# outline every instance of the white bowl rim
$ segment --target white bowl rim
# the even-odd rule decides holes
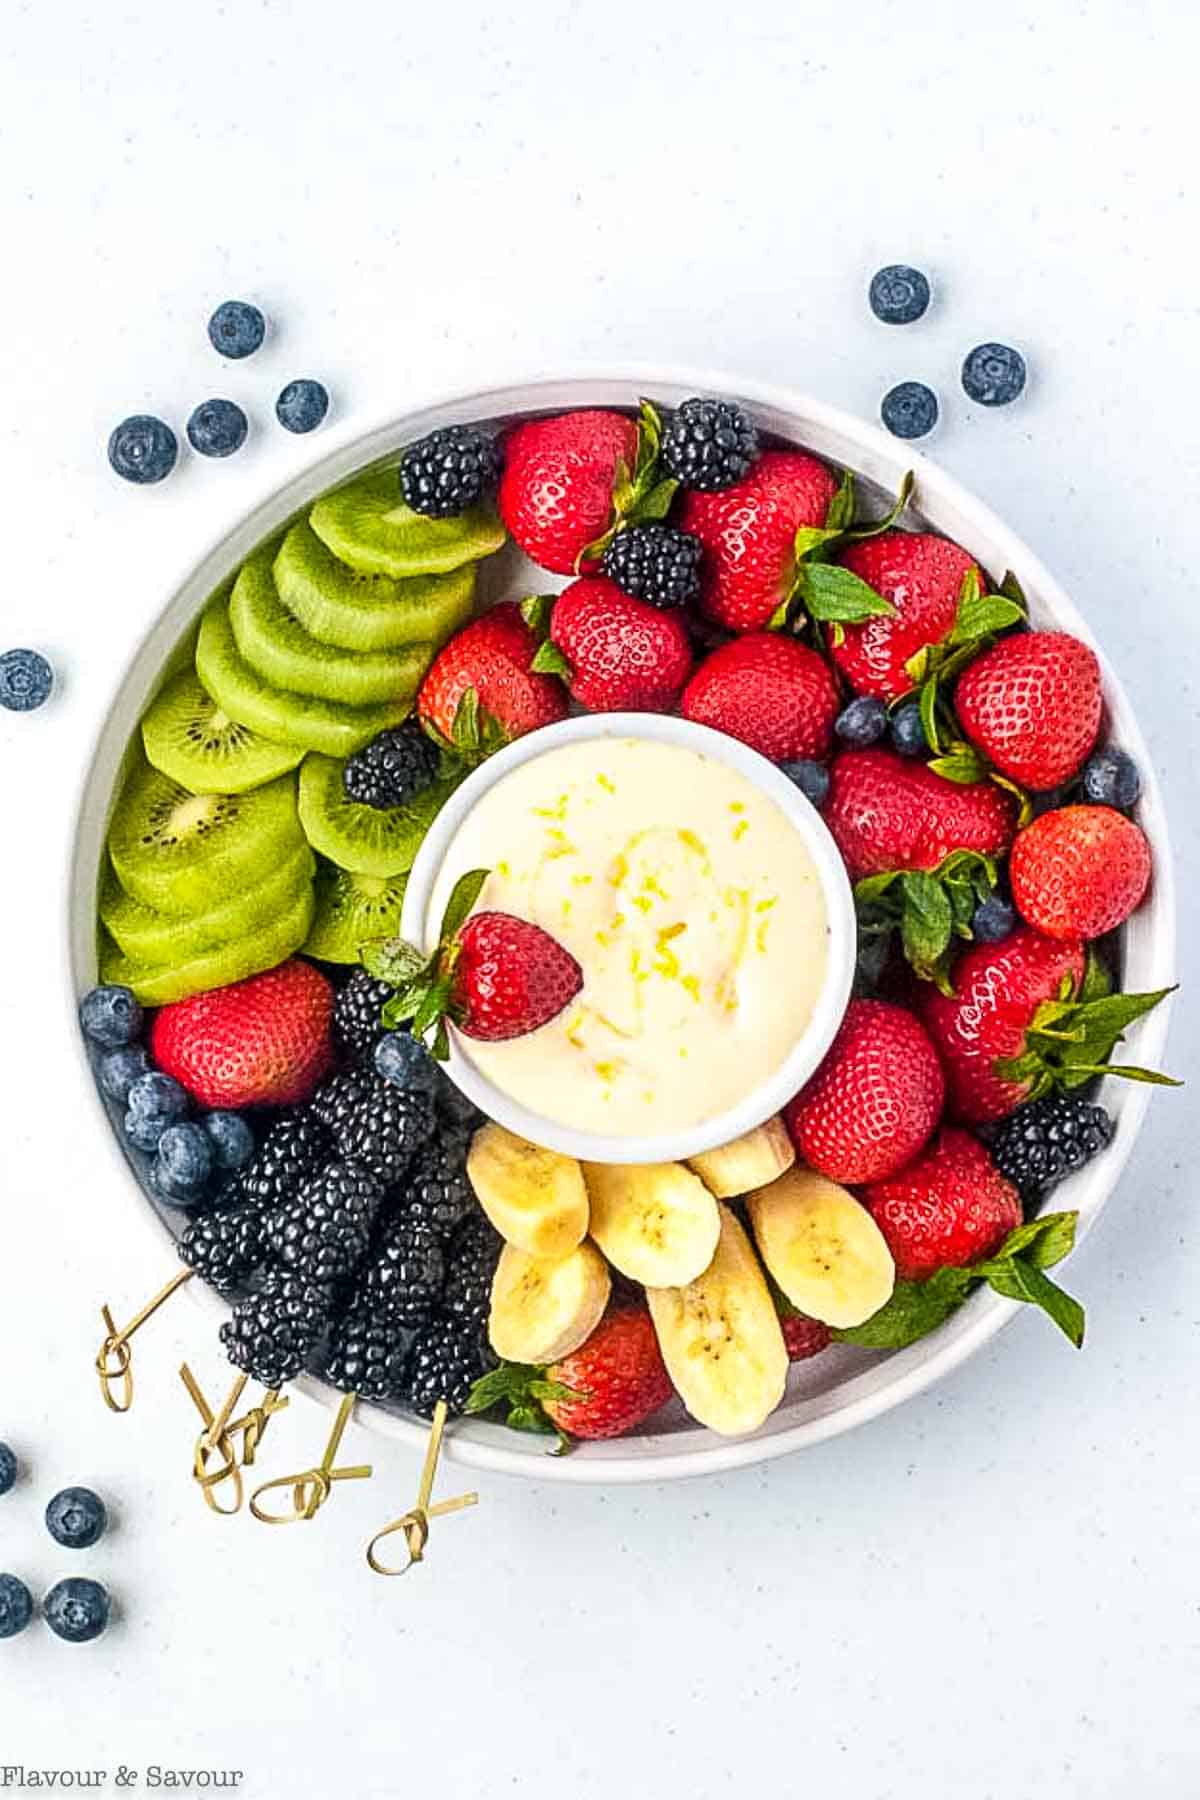
[[[1113,734],[1138,760],[1144,781],[1138,820],[1151,842],[1155,870],[1150,902],[1124,929],[1143,935],[1142,976],[1146,987],[1170,988],[1176,980],[1176,894],[1170,839],[1162,797],[1144,736],[1117,675],[1083,616],[1037,555],[983,502],[924,454],[892,438],[879,427],[788,386],[710,368],[627,361],[583,363],[555,375],[517,371],[501,382],[426,396],[330,443],[307,467],[270,490],[181,569],[164,607],[126,656],[107,713],[80,779],[62,901],[68,934],[60,990],[76,1067],[109,1162],[127,1183],[132,1175],[94,1081],[77,1022],[78,999],[95,979],[95,883],[114,774],[104,761],[110,740],[124,742],[129,728],[117,729],[118,704],[140,677],[144,700],[156,685],[166,654],[219,582],[272,530],[328,489],[443,423],[586,406],[626,407],[637,393],[669,395],[669,404],[696,392],[740,398],[757,411],[777,414],[782,437],[893,488],[905,470],[914,471],[916,513],[956,516],[955,537],[968,548],[985,536],[993,547],[987,559],[1020,572],[1027,590],[1039,596],[1056,625],[1084,639],[1099,657]],[[581,1445],[568,1457],[544,1456],[533,1441],[513,1446],[514,1433],[481,1420],[457,1420],[444,1437],[446,1458],[476,1470],[575,1485],[621,1485],[715,1474],[768,1461],[851,1430],[923,1391],[968,1359],[1016,1316],[1020,1305],[983,1288],[937,1332],[863,1370],[830,1393],[807,1397],[788,1418],[785,1404],[757,1435],[727,1440],[698,1428],[685,1434],[648,1434]],[[1079,1239],[1091,1229],[1129,1160],[1153,1092],[1149,1086],[1122,1084],[1121,1129],[1105,1154],[1070,1180],[1071,1199],[1080,1210]],[[362,1401],[355,1414],[365,1426],[421,1452],[428,1436],[421,1422]],[[1136,1060],[1157,1066],[1163,1058],[1173,1001],[1167,1000],[1136,1027]],[[147,1242],[174,1253],[171,1236],[133,1178],[134,1208]],[[198,1279],[182,1290],[209,1321],[224,1321],[230,1307]],[[291,1387],[331,1413],[341,1402],[335,1389],[304,1374]],[[852,454],[820,447],[813,439],[845,445]]]
[[[409,876],[401,917],[401,936],[431,952],[436,945],[439,922],[429,916],[430,903],[442,865],[460,827],[479,801],[513,770],[537,760],[564,745],[606,738],[633,738],[689,748],[740,773],[777,806],[801,838],[818,875],[828,924],[827,961],[821,988],[806,1029],[771,1078],[732,1107],[684,1131],[621,1137],[576,1129],[530,1110],[485,1077],[452,1029],[447,1070],[453,1080],[484,1113],[516,1135],[584,1162],[646,1164],[681,1161],[739,1138],[781,1110],[814,1071],[832,1042],[848,1003],[855,970],[856,944],[853,898],[846,871],[826,824],[802,792],[760,753],[729,736],[677,716],[634,712],[581,715],[547,726],[514,741],[478,767],[445,803],[424,839]]]

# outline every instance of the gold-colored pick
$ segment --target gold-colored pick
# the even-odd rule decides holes
[[[249,1378],[244,1373],[237,1376],[221,1406],[215,1414],[186,1362],[180,1366],[180,1378],[203,1420],[203,1428],[196,1441],[193,1457],[192,1474],[209,1508],[222,1516],[232,1516],[239,1512],[244,1502],[244,1487],[229,1421]],[[232,1483],[231,1503],[223,1505],[218,1502],[217,1491],[227,1481]],[[222,1460],[214,1470],[209,1468],[209,1457],[218,1454]]]
[[[343,1396],[321,1463],[311,1469],[273,1479],[257,1488],[250,1498],[250,1511],[259,1522],[284,1525],[312,1519],[330,1496],[334,1483],[368,1478],[373,1474],[372,1465],[334,1466],[337,1453],[356,1400],[354,1393]],[[274,1513],[262,1505],[262,1496],[279,1489],[291,1490],[291,1510]]]
[[[412,1509],[380,1530],[367,1546],[366,1561],[374,1573],[384,1576],[401,1575],[423,1560],[429,1533],[429,1521],[478,1504],[478,1493],[469,1492],[434,1505],[430,1504],[444,1430],[448,1415],[445,1401],[439,1401],[435,1409],[416,1502]],[[378,1547],[384,1539],[395,1533],[403,1534],[409,1554],[403,1565],[395,1566],[383,1562],[378,1555]]]
[[[265,1391],[260,1402],[238,1418],[230,1423],[228,1430],[230,1437],[241,1436],[241,1464],[244,1469],[253,1466],[258,1449],[272,1417],[287,1408],[290,1403],[289,1397],[280,1395],[278,1388],[272,1388]]]
[[[184,1267],[134,1317],[124,1328],[118,1330],[109,1306],[103,1304],[101,1312],[106,1334],[94,1362],[105,1404],[116,1414],[130,1411],[134,1396],[134,1382],[130,1341],[143,1324],[181,1287],[192,1278],[193,1270]]]

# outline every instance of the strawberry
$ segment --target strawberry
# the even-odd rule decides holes
[[[263,974],[163,1006],[154,1017],[148,1045],[156,1067],[179,1080],[201,1106],[236,1110],[253,1105],[288,1105],[306,1101],[334,1062],[331,1032],[334,992],[327,978],[309,963],[294,958]]]
[[[450,1007],[451,1015],[464,1035],[486,1041],[501,1041],[528,1034],[558,1015],[580,991],[583,981],[582,969],[568,951],[537,925],[502,912],[485,910],[470,917],[458,933]]]
[[[1002,1072],[997,1066],[1021,1057],[1028,1048],[1027,1038],[1041,1007],[1077,993],[1086,962],[1078,940],[1056,941],[1023,927],[998,945],[982,943],[964,952],[954,970],[953,994],[930,993],[921,1010],[923,1019],[940,1054],[946,1071],[950,1111],[960,1120],[973,1123],[1002,1118],[1034,1093],[1035,1079]]]
[[[619,1436],[636,1428],[670,1399],[673,1391],[648,1311],[643,1306],[629,1304],[612,1307],[584,1344],[570,1355],[543,1369],[504,1364],[476,1382],[466,1409],[469,1413],[487,1412],[503,1404],[507,1424],[529,1430],[557,1430],[566,1449],[571,1438],[599,1439]]]
[[[1096,938],[1119,926],[1141,904],[1151,876],[1151,854],[1147,839],[1135,823],[1108,806],[1074,805],[1046,812],[1019,833],[1012,848],[1010,870],[1014,903],[1027,923],[1049,937],[1059,939]]]
[[[736,639],[709,655],[693,675],[682,695],[681,710],[686,719],[723,731],[777,762],[825,758],[829,752],[840,699],[836,683],[825,661],[812,649],[778,633],[755,632]]]
[[[583,552],[608,532],[618,516],[613,493],[635,467],[639,449],[638,425],[632,419],[612,411],[586,410],[521,423],[507,435],[504,446],[504,467],[498,490],[498,507],[504,523],[521,549],[541,567],[564,575],[576,572]]]
[[[858,1183],[880,1179],[900,1169],[923,1148],[941,1117],[944,1097],[944,1075],[933,1043],[918,1018],[897,1005],[875,1000],[852,1000],[834,1042],[816,1073],[785,1109],[785,1119],[800,1158],[810,1167],[838,1182]]]
[[[888,530],[843,549],[836,560],[892,604],[893,611],[842,626],[831,642],[831,655],[854,691],[892,701],[909,692],[916,684],[906,665],[926,646],[941,644],[955,627],[964,579],[972,575],[983,587],[984,578],[973,558],[952,541],[931,533]]]
[[[822,1323],[793,1310],[781,1316],[780,1323],[790,1362],[794,1362],[808,1359],[821,1353],[832,1343],[832,1336],[828,1327]]]
[[[590,711],[629,711],[666,712],[673,708],[692,667],[692,651],[685,627],[677,613],[663,611],[624,593],[612,580],[599,576],[581,578],[565,589],[554,604],[550,622],[550,638],[534,660],[534,668],[560,673],[568,682],[572,696]]]
[[[1002,1176],[980,1141],[964,1130],[946,1127],[920,1157],[891,1177],[870,1183],[862,1197],[889,1245],[900,1279],[920,1282],[944,1267],[963,1267],[991,1255],[1022,1222],[1022,1205],[1016,1188]]]
[[[765,450],[745,480],[718,492],[685,492],[677,524],[700,539],[705,549],[701,606],[707,615],[726,628],[738,632],[762,630],[791,595],[797,580],[797,532],[824,528],[839,484],[829,470],[813,456],[799,451]]]
[[[1097,740],[1102,710],[1101,674],[1097,658],[1088,646],[1065,632],[1027,631],[1001,640],[968,666],[955,687],[955,710],[964,734],[1002,774],[1036,792],[1053,788],[1075,776]]]
[[[822,812],[854,882],[869,875],[900,870],[935,870],[951,852],[969,851],[989,858],[1006,851],[1016,829],[1016,798],[986,782],[961,784],[948,781],[925,765],[885,749],[844,751],[832,763],[830,792]]]
[[[560,682],[533,669],[539,641],[514,601],[494,606],[465,627],[440,650],[427,673],[418,694],[417,709],[422,724],[433,738],[469,761],[476,761],[516,737],[565,717],[568,704]]]

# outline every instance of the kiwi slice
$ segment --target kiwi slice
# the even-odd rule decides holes
[[[290,774],[241,795],[195,795],[143,761],[135,765],[117,801],[109,831],[109,852],[122,887],[137,900],[162,912],[187,915],[207,911],[223,899],[233,886],[245,887],[266,875],[302,843],[295,776]]]
[[[361,477],[320,499],[308,515],[312,529],[334,555],[360,573],[400,578],[446,572],[491,554],[503,545],[507,533],[493,510],[476,506],[451,519],[430,519],[409,509],[402,499],[395,467]]]
[[[302,764],[300,774],[299,809],[302,826],[312,847],[341,868],[356,874],[385,877],[408,872],[432,820],[458,784],[457,779],[437,781],[404,806],[381,810],[349,800],[343,788],[343,762],[324,756],[311,754]]]
[[[353,707],[273,687],[252,669],[238,652],[226,604],[217,601],[203,616],[196,647],[196,670],[203,684],[226,713],[270,739],[335,756],[348,756],[364,746],[382,730],[400,723],[408,715],[419,676],[414,674],[409,692],[399,694],[390,702],[370,707]]]
[[[266,924],[290,907],[313,877],[316,865],[311,849],[303,843],[262,880],[250,886],[240,885],[208,910],[184,917],[149,908],[126,893],[111,873],[102,886],[99,907],[101,919],[120,950],[133,961],[145,964],[180,962],[201,951],[245,936],[260,924]]]
[[[230,621],[238,650],[245,662],[268,683],[291,691],[354,706],[386,702],[399,692],[412,693],[432,657],[432,646],[421,644],[372,652],[341,649],[319,642],[285,607],[278,596],[269,561],[258,555],[242,566],[229,601]]]
[[[305,945],[306,954],[324,961],[339,963],[359,963],[362,946],[373,939],[397,935],[408,875],[377,877],[354,874],[322,860],[315,882],[316,906],[312,927]]]
[[[174,677],[160,692],[142,721],[141,732],[146,755],[153,766],[195,794],[242,793],[296,768],[303,756],[302,749],[274,743],[229,718],[212,700],[192,671],[184,671]]]
[[[312,636],[327,644],[360,651],[387,649],[411,643],[442,643],[471,618],[476,574],[473,562],[449,573],[394,580],[382,575],[358,573],[334,556],[305,520],[291,527],[277,554],[272,571],[280,600]]]
[[[312,885],[306,885],[287,909],[244,936],[164,963],[142,963],[122,954],[104,933],[99,950],[100,981],[128,985],[142,1004],[158,1006],[227,985],[278,966],[304,944],[312,921],[314,902]]]

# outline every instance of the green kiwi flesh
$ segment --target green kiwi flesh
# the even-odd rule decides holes
[[[410,510],[402,499],[395,467],[360,477],[316,502],[308,518],[313,530],[335,556],[360,573],[382,575],[397,579],[425,574],[444,573],[497,551],[505,543],[506,531],[494,511],[478,506],[450,519],[431,519]]]
[[[315,882],[316,906],[313,923],[305,947],[306,954],[328,962],[358,964],[363,945],[375,939],[397,936],[407,876],[376,877],[354,874],[322,860]]]
[[[476,571],[472,562],[444,575],[429,575],[398,580],[379,575],[361,575],[334,556],[305,520],[290,528],[275,558],[273,573],[280,601],[313,637],[327,644],[361,652],[394,648],[415,643],[441,644],[470,619],[473,605]]]
[[[302,826],[310,844],[324,857],[355,874],[384,877],[405,873],[410,869],[423,840],[438,811],[457,785],[457,780],[439,780],[403,807],[378,809],[349,800],[344,793],[341,761],[315,754],[305,759],[300,772],[299,807]]]
[[[141,1003],[155,1007],[231,984],[277,966],[305,944],[315,910],[312,885],[306,885],[287,909],[243,937],[203,949],[178,960],[159,964],[140,963],[122,954],[106,933],[102,935],[99,956],[101,982],[128,985]]]
[[[146,755],[154,767],[195,794],[239,794],[269,781],[297,767],[304,753],[301,749],[272,742],[227,716],[208,694],[193,672],[186,670],[176,675],[160,692],[142,721],[141,732]]]
[[[307,844],[301,844],[276,869],[251,886],[240,885],[207,910],[186,917],[159,912],[130,897],[111,874],[102,886],[99,908],[101,919],[120,951],[133,961],[142,964],[180,963],[205,950],[245,936],[261,925],[268,925],[279,915],[289,909],[311,883],[317,863]]]

